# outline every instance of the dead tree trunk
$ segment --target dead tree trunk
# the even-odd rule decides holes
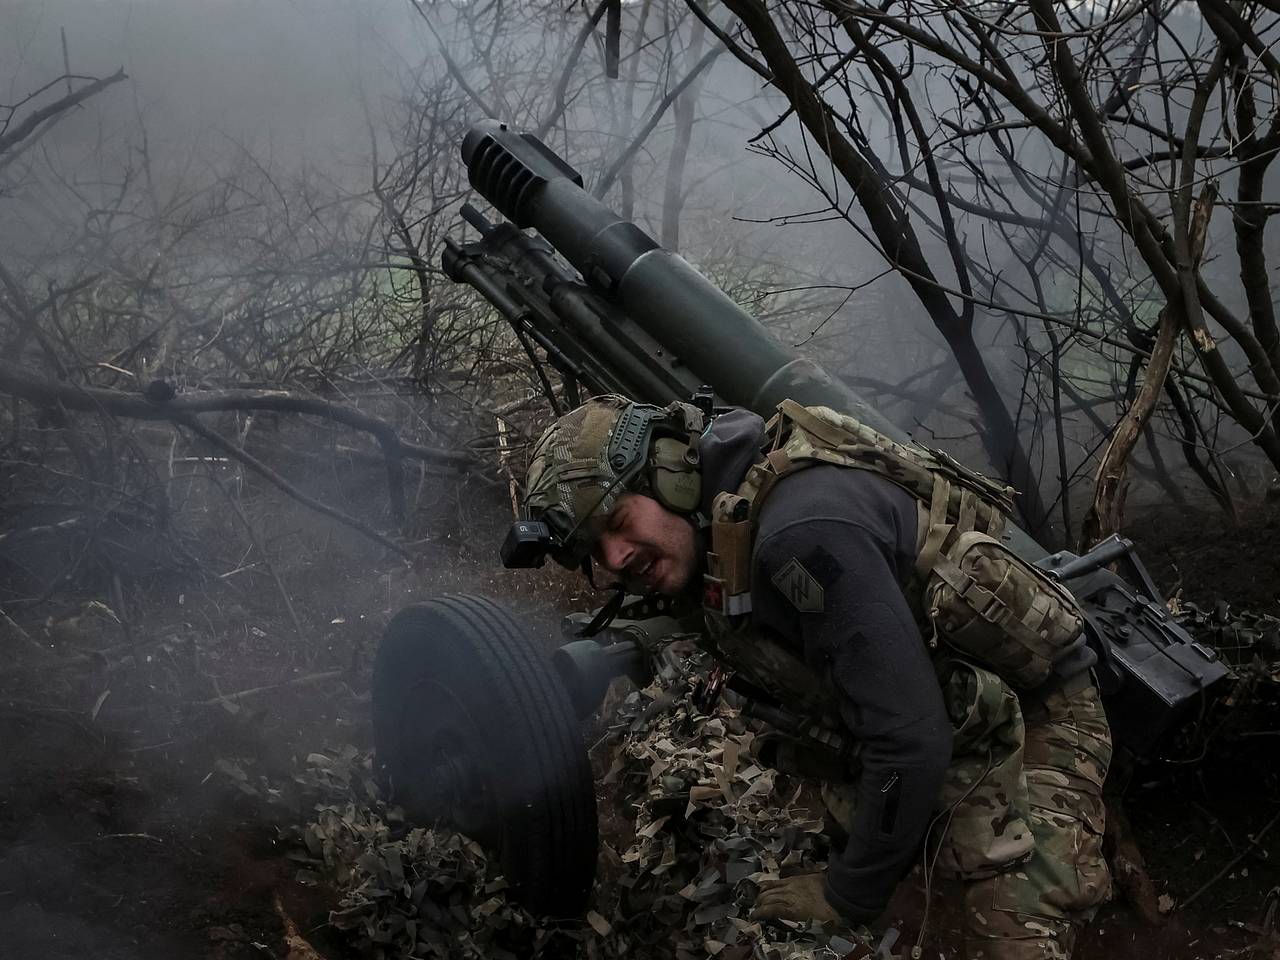
[[[1160,311],[1156,340],[1147,367],[1147,374],[1129,409],[1114,430],[1096,472],[1093,502],[1082,525],[1080,547],[1084,550],[1120,529],[1123,524],[1129,458],[1154,410],[1163,391],[1183,318],[1169,304]],[[1216,195],[1216,186],[1208,184],[1197,202],[1190,227],[1189,242],[1193,271],[1199,264]]]

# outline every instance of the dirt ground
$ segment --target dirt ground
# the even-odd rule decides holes
[[[430,480],[425,489],[420,563],[411,569],[357,536],[317,520],[274,492],[250,487],[241,497],[275,567],[236,571],[247,544],[225,530],[231,520],[212,501],[189,531],[202,564],[180,570],[122,571],[119,558],[83,565],[80,580],[43,603],[7,608],[47,653],[17,645],[0,670],[0,956],[17,960],[286,957],[285,926],[290,920],[328,958],[351,955],[324,922],[331,905],[322,893],[297,883],[278,829],[297,815],[287,791],[271,803],[247,788],[264,778],[285,783],[309,752],[329,746],[369,743],[367,676],[382,624],[404,604],[443,592],[475,592],[515,608],[539,642],[553,646],[561,610],[589,605],[575,580],[550,571],[528,576],[506,573],[495,562],[505,506],[505,490]],[[1122,902],[1107,908],[1084,942],[1078,956],[1195,958],[1233,955],[1259,940],[1256,926],[1269,891],[1280,884],[1280,829],[1250,844],[1280,814],[1280,741],[1269,728],[1204,763],[1137,770],[1125,803],[1159,891],[1175,906],[1209,884],[1190,909],[1173,911],[1159,930],[1141,926]],[[1198,603],[1226,600],[1278,614],[1280,511],[1259,512],[1245,529],[1228,529],[1219,515],[1148,515],[1132,531],[1162,586]],[[371,501],[369,478],[354,473],[315,488],[354,512]],[[944,889],[935,899],[926,944],[946,943],[955,924],[955,891]],[[907,884],[888,912],[910,932],[920,914],[921,893]],[[21,565],[0,559],[7,595],[30,596]],[[285,612],[275,575],[292,598],[299,626]],[[86,602],[122,606],[120,625]],[[48,544],[45,559],[55,563],[69,544]]]
[[[7,654],[0,681],[0,957],[123,960],[184,957],[284,957],[285,916],[330,957],[343,956],[342,943],[325,932],[330,901],[293,880],[297,868],[277,838],[302,812],[292,796],[270,805],[236,781],[288,783],[309,752],[347,744],[370,745],[368,675],[382,626],[400,607],[444,593],[478,593],[500,599],[521,616],[531,636],[550,649],[558,640],[560,612],[579,600],[577,583],[553,573],[514,577],[495,563],[509,508],[503,487],[426,477],[417,485],[419,539],[412,568],[350,530],[318,518],[275,490],[249,480],[237,498],[271,561],[268,568],[221,497],[197,491],[186,505],[183,543],[200,564],[180,563],[152,531],[118,530],[93,542],[61,535],[0,551],[0,595],[26,638],[0,628]],[[326,475],[295,470],[303,491],[375,524],[386,523],[381,475],[352,461]],[[49,578],[74,566],[74,581],[45,592]],[[298,626],[284,607],[281,586],[291,599]]]

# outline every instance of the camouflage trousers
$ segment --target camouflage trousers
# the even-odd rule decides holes
[[[1111,756],[1110,733],[1096,687],[1087,673],[1072,679],[1045,697],[1021,699],[994,673],[965,662],[949,660],[940,665],[940,678],[954,730],[952,762],[925,852],[925,869],[965,880],[965,960],[1067,960],[1076,936],[1110,894],[1110,877],[1101,851],[1104,820],[1102,788]],[[828,786],[823,795],[837,821],[852,826],[851,790]]]

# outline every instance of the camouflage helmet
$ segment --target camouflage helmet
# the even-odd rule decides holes
[[[636,403],[621,395],[603,395],[592,398],[550,424],[531,450],[523,501],[527,517],[546,522],[557,544],[552,556],[564,566],[574,568],[587,558],[599,530],[585,521],[607,515],[624,493],[632,492],[654,494],[664,506],[687,514],[695,511],[700,483],[695,439],[702,432],[703,414],[691,404],[676,401],[665,407]]]

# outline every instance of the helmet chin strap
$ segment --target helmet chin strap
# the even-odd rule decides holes
[[[626,596],[626,590],[624,585],[620,583],[616,586],[614,593],[599,610],[588,624],[577,632],[576,636],[583,638],[593,637],[607,627],[616,617],[620,611]]]

